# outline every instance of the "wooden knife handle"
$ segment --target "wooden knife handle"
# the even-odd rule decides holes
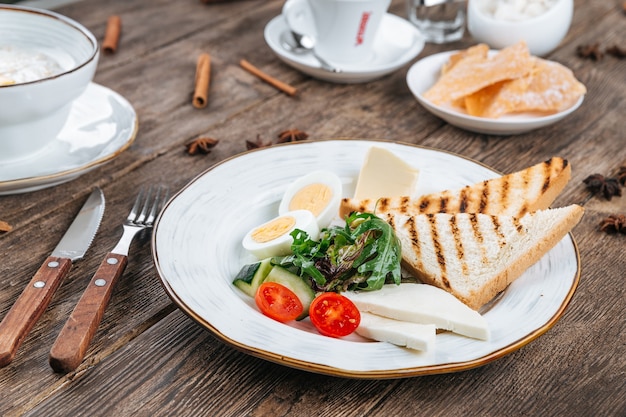
[[[50,351],[49,362],[55,372],[69,372],[74,370],[79,366],[100,323],[110,299],[114,286],[127,265],[127,256],[109,253],[101,263],[99,267],[58,336]]]
[[[49,256],[38,270],[6,315],[0,324],[0,368],[8,365],[13,359],[19,347],[49,304],[55,292],[71,268],[72,263],[70,259]]]

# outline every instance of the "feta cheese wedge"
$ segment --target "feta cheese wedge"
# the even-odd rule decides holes
[[[370,199],[376,200],[381,197],[412,196],[415,194],[419,174],[419,170],[411,166],[392,152],[384,148],[374,146],[369,149],[359,175],[354,196],[355,200]]]
[[[436,326],[433,324],[420,324],[395,320],[361,311],[361,319],[359,327],[356,329],[356,333],[367,338],[383,342],[388,342],[400,346],[422,351],[428,351],[434,348],[436,337]]]
[[[367,312],[393,319],[421,324],[433,324],[438,328],[473,338],[484,340],[489,340],[489,329],[486,319],[476,311],[471,309],[449,293],[439,288],[427,284],[403,283],[399,285],[388,284],[378,291],[364,292],[346,292],[342,294],[352,300],[361,312]]]

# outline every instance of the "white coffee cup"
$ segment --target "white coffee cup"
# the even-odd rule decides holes
[[[307,35],[315,40],[315,52],[320,56],[332,62],[352,64],[365,62],[373,57],[373,45],[381,22],[392,0],[287,0],[282,12],[290,29],[298,34]]]

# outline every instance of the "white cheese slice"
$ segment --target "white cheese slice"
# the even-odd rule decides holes
[[[352,300],[361,312],[367,312],[397,320],[423,324],[434,324],[437,328],[451,331],[458,334],[482,340],[489,340],[489,329],[486,319],[476,311],[468,307],[451,294],[439,288],[426,284],[404,283],[399,285],[392,284],[384,285],[381,290],[366,292],[346,292],[345,295]]]
[[[361,319],[359,327],[356,329],[356,333],[364,337],[383,342],[386,342],[405,347],[417,350],[428,351],[434,348],[436,337],[436,326],[433,324],[420,324],[396,320],[372,314],[365,312],[361,312]]]
[[[381,197],[413,196],[416,190],[416,188],[419,171],[408,164],[403,160],[398,157],[392,152],[380,147],[371,147],[368,151],[360,172],[357,182],[354,198],[359,200],[366,199],[377,199]]]

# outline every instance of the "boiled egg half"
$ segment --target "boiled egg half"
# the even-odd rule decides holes
[[[294,210],[309,210],[315,217],[320,229],[328,227],[332,220],[338,216],[342,193],[342,186],[341,181],[337,175],[328,171],[314,171],[299,178],[289,185],[283,197],[279,206],[279,214],[283,214]]]
[[[244,248],[260,259],[291,254],[291,246],[293,242],[293,237],[289,234],[295,229],[306,231],[311,239],[317,240],[319,236],[319,228],[314,215],[309,210],[294,210],[285,213],[265,223],[250,230],[244,237],[242,243]]]

